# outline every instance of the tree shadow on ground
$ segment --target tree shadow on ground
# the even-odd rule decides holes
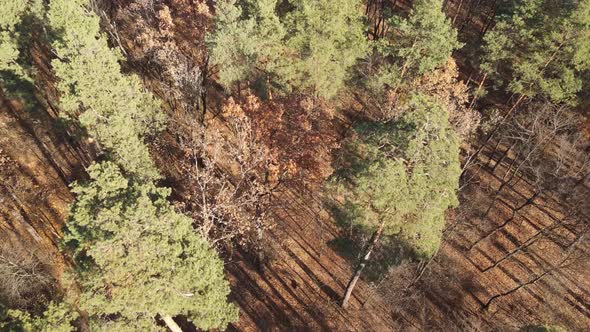
[[[325,199],[324,204],[333,217],[336,223],[341,230],[340,235],[334,239],[327,242],[328,246],[354,266],[357,264],[365,253],[365,249],[369,241],[374,230],[359,226],[351,223],[351,213],[355,212],[348,206],[340,204],[330,199]],[[418,257],[410,244],[396,236],[382,235],[369,260],[369,262],[363,271],[363,278],[369,282],[376,282],[384,277],[394,268],[404,263],[418,261]]]

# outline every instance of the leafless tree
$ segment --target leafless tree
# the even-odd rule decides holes
[[[200,232],[214,244],[221,244],[233,240],[256,251],[261,263],[264,259],[265,232],[273,226],[267,215],[272,201],[272,191],[276,188],[267,180],[269,161],[267,148],[256,141],[251,128],[250,121],[237,105],[224,108],[224,126],[212,126],[205,130],[198,120],[188,116],[179,125],[183,134],[181,145],[186,161],[183,171],[188,187],[188,200],[183,204],[197,222]]]
[[[0,302],[9,307],[14,308],[20,308],[32,310],[44,305],[51,298],[55,288],[55,281],[50,275],[47,268],[36,256],[21,245],[11,245],[7,242],[0,244]]]

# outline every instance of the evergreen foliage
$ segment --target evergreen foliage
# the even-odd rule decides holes
[[[349,70],[366,52],[367,44],[363,33],[362,14],[359,0],[332,1],[328,0],[291,0],[285,13],[277,13],[277,0],[247,1],[223,0],[216,5],[216,29],[208,38],[211,50],[211,63],[220,66],[220,81],[228,88],[232,83],[249,78],[256,69],[260,69],[264,75],[271,75],[276,83],[288,89],[294,88],[302,90],[311,89],[317,94],[323,97],[332,97],[343,84]]]
[[[176,212],[166,199],[171,190],[157,187],[151,183],[143,183],[128,179],[122,175],[118,166],[109,161],[91,166],[88,170],[91,181],[84,185],[75,184],[72,191],[77,194],[67,225],[68,229],[64,238],[67,246],[73,250],[76,267],[75,277],[81,289],[79,301],[80,309],[88,313],[92,329],[133,330],[154,330],[156,315],[184,315],[198,327],[204,329],[225,328],[228,323],[237,319],[237,309],[226,301],[230,289],[223,273],[223,263],[205,240],[194,231],[190,218]]]
[[[0,4],[0,11],[3,15],[0,15],[0,70],[7,70],[20,72],[20,69],[16,61],[18,57],[19,53],[17,46],[17,32],[15,29],[16,25],[20,23],[22,14],[25,12],[27,5],[27,0],[17,0],[13,1],[2,1]]]
[[[427,257],[433,254],[439,246],[445,222],[445,210],[458,204],[457,194],[460,171],[458,138],[448,124],[448,111],[431,97],[423,95],[413,95],[409,101],[404,114],[396,121],[385,123],[362,123],[355,128],[358,138],[349,145],[352,161],[335,180],[337,192],[344,197],[347,216],[353,224],[366,231],[371,232],[383,221],[385,221],[385,234],[398,236],[412,246],[419,257]]]
[[[7,313],[9,317],[13,319],[13,324],[10,326],[3,326],[0,323],[0,328],[9,328],[9,330],[19,331],[22,330],[29,332],[65,332],[76,331],[72,324],[79,316],[77,312],[71,309],[69,305],[65,303],[59,303],[51,302],[44,313],[40,316],[33,316],[26,312],[19,310],[9,310]]]
[[[364,26],[362,22],[362,14],[359,0],[344,0],[340,1],[324,0],[295,0],[290,3],[296,8],[286,15],[285,24],[288,32],[286,42],[287,52],[280,58],[282,62],[277,70],[282,80],[286,82],[291,86],[301,89],[310,88],[320,96],[328,98],[336,94],[343,84],[348,74],[348,70],[355,64],[357,60],[366,54],[367,44],[364,34]]]
[[[32,80],[29,65],[23,62],[23,58],[26,53],[22,49],[28,41],[28,30],[32,24],[27,18],[41,15],[43,5],[41,0],[13,0],[0,2],[0,35],[0,78],[4,84],[14,82],[6,82],[15,78],[32,84]]]
[[[463,45],[457,41],[457,31],[453,28],[451,23],[442,10],[442,0],[419,0],[414,3],[414,7],[407,18],[402,18],[398,16],[393,16],[387,21],[391,27],[390,33],[384,38],[378,40],[375,44],[376,51],[382,58],[389,60],[381,68],[370,84],[376,89],[380,90],[385,86],[397,87],[405,81],[410,81],[422,75],[427,74],[445,65],[454,50],[459,49]]]
[[[575,104],[578,100],[576,95],[583,88],[583,76],[590,68],[590,0],[570,1],[534,0],[515,2],[512,12],[499,17],[495,29],[486,34],[482,69],[501,85],[505,85],[509,91],[529,97],[538,97],[557,103]]]
[[[159,104],[150,93],[143,91],[139,80],[136,76],[122,75],[119,63],[121,55],[118,50],[109,48],[106,37],[99,32],[99,18],[84,7],[86,0],[52,0],[48,12],[49,25],[59,36],[53,44],[57,58],[51,62],[56,75],[59,79],[58,87],[61,94],[60,102],[64,111],[71,116],[77,115],[80,122],[98,142],[126,172],[149,180],[158,178],[158,172],[150,158],[148,148],[143,142],[144,137],[162,128],[164,120]]]
[[[91,180],[83,185],[74,184],[72,191],[78,196],[72,206],[65,237],[66,246],[72,250],[76,264],[71,285],[80,288],[80,295],[68,294],[70,300],[89,316],[90,330],[156,330],[156,315],[167,316],[184,315],[201,329],[222,328],[237,318],[237,308],[226,302],[229,286],[223,275],[223,263],[212,248],[192,227],[192,220],[184,215],[178,214],[166,199],[170,192],[168,188],[159,188],[154,183],[159,174],[143,141],[146,136],[162,128],[164,118],[157,102],[150,93],[144,92],[137,77],[122,74],[119,62],[122,58],[119,51],[109,48],[106,37],[100,33],[98,16],[86,9],[84,0],[52,0],[47,14],[50,26],[58,37],[53,44],[58,58],[52,62],[59,84],[61,107],[72,117],[77,116],[80,122],[108,153],[109,161],[93,165],[88,170]]]
[[[219,81],[226,87],[230,87],[233,83],[244,80],[252,76],[257,66],[267,72],[272,72],[281,52],[281,41],[284,35],[284,30],[275,11],[277,0],[246,1],[244,6],[246,10],[236,4],[236,0],[224,0],[216,2],[216,10],[215,31],[207,37],[210,50],[211,63],[219,65]]]

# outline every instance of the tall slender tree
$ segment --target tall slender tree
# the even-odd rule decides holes
[[[459,154],[459,141],[454,131],[450,128],[447,110],[432,98],[424,95],[412,95],[406,107],[405,113],[397,120],[387,123],[363,123],[356,128],[359,139],[351,143],[349,152],[352,160],[334,180],[335,190],[344,197],[343,206],[351,223],[364,231],[374,232],[372,238],[366,249],[362,259],[348,286],[343,302],[345,308],[353,289],[374,248],[383,234],[397,237],[414,249],[418,257],[428,257],[434,254],[439,246],[445,222],[444,213],[448,208],[456,206],[458,202],[456,195],[460,171]]]
[[[106,37],[100,32],[98,16],[90,13],[86,6],[87,0],[55,0],[50,3],[47,15],[50,28],[60,35],[53,44],[57,58],[51,62],[55,73],[59,80],[58,88],[61,93],[60,104],[67,115],[77,120],[109,155],[115,161],[129,173],[150,180],[159,176],[154,164],[149,155],[148,147],[142,142],[145,137],[163,128],[164,116],[160,109],[159,102],[149,93],[144,91],[138,77],[131,75],[122,75],[119,63],[121,56],[120,50],[109,48]]]

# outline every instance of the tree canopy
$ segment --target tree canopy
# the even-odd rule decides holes
[[[27,312],[19,310],[7,310],[7,316],[12,320],[4,324],[4,325],[0,322],[0,328],[4,329],[5,328],[9,331],[18,331],[22,330],[26,331],[45,332],[67,332],[76,331],[72,324],[80,315],[66,303],[59,303],[51,302],[41,316],[34,316]],[[0,321],[2,320],[2,315],[0,315]]]
[[[482,67],[499,85],[505,85],[509,91],[529,97],[538,97],[558,103],[576,104],[577,94],[583,88],[583,76],[590,68],[590,0],[570,1],[535,0],[533,1],[517,1],[510,12],[500,16],[494,30],[486,34]]]
[[[65,242],[73,251],[76,264],[75,277],[81,289],[79,301],[80,309],[88,313],[93,327],[100,328],[135,330],[154,330],[156,315],[184,315],[198,327],[203,329],[222,328],[237,318],[237,309],[226,300],[230,290],[223,273],[223,263],[211,247],[193,228],[191,219],[176,212],[166,199],[171,190],[128,179],[122,175],[118,166],[109,161],[91,166],[88,171],[91,181],[84,185],[74,184],[73,191],[77,196],[68,220]]]
[[[47,15],[50,27],[59,35],[52,44],[58,57],[52,61],[54,71],[59,80],[58,87],[61,94],[60,105],[69,116],[76,116],[80,123],[98,142],[125,171],[147,179],[153,179],[159,176],[151,159],[147,147],[143,142],[143,137],[163,128],[164,116],[159,107],[159,102],[149,93],[144,91],[138,78],[132,75],[122,75],[119,63],[121,59],[120,51],[109,48],[106,37],[100,32],[98,16],[89,13],[85,7],[87,0],[57,0],[51,1]]]
[[[170,190],[156,186],[154,182],[160,175],[150,157],[144,138],[163,128],[164,120],[158,101],[149,93],[144,91],[138,78],[121,72],[121,52],[109,47],[105,36],[100,33],[98,17],[86,8],[86,1],[55,0],[51,2],[47,13],[49,25],[57,36],[52,44],[57,57],[52,63],[54,71],[59,80],[60,104],[69,117],[78,121],[106,152],[107,161],[94,164],[87,169],[91,180],[84,184],[74,184],[72,191],[76,196],[66,225],[65,244],[72,252],[76,263],[71,284],[74,289],[79,288],[81,294],[68,294],[67,300],[87,315],[91,330],[156,330],[158,314],[169,325],[174,323],[171,316],[183,315],[201,329],[222,328],[237,318],[237,309],[226,301],[230,286],[224,278],[222,261],[204,238],[194,230],[190,218],[178,213],[167,200]]]
[[[19,69],[16,63],[19,53],[17,46],[17,33],[15,30],[16,25],[20,23],[22,14],[24,13],[27,7],[27,0],[17,0],[15,1],[3,1],[0,5],[2,15],[0,15],[0,70],[7,70],[18,71]]]
[[[217,3],[215,31],[210,34],[211,62],[220,68],[220,80],[227,88],[233,83],[247,78],[259,68],[265,76],[272,77],[273,83],[283,87],[287,91],[293,88],[302,90],[310,89],[321,97],[332,97],[342,86],[350,68],[366,53],[367,43],[363,33],[361,5],[358,0],[333,1],[325,0],[292,0],[279,12],[276,0],[246,1],[225,0]]]
[[[459,147],[458,138],[448,124],[448,112],[431,97],[423,95],[413,95],[406,106],[405,112],[398,120],[385,123],[363,122],[354,129],[359,137],[349,145],[353,158],[350,165],[335,179],[339,193],[345,197],[344,201],[345,211],[352,223],[367,231],[373,231],[381,222],[385,222],[385,234],[398,236],[409,243],[419,256],[430,256],[437,250],[445,223],[444,215],[446,210],[458,204],[457,195],[460,166],[458,157]]]
[[[219,66],[219,80],[225,87],[230,87],[233,83],[247,79],[253,75],[257,67],[267,72],[272,72],[282,48],[282,39],[284,35],[284,28],[275,12],[277,0],[241,1],[246,5],[241,6],[234,0],[217,1],[216,8],[215,31],[208,36],[208,41],[211,49],[210,54],[211,62]]]
[[[450,21],[442,10],[442,0],[419,0],[414,3],[414,7],[407,18],[395,15],[391,16],[387,21],[390,27],[389,32],[384,37],[374,42],[374,56],[376,60],[373,68],[368,68],[367,86],[371,92],[381,99],[391,88],[395,95],[399,89],[407,86],[408,90],[412,90],[412,83],[421,77],[430,75],[436,70],[446,66],[454,50],[458,49],[463,46],[457,39],[457,32],[452,26]]]

